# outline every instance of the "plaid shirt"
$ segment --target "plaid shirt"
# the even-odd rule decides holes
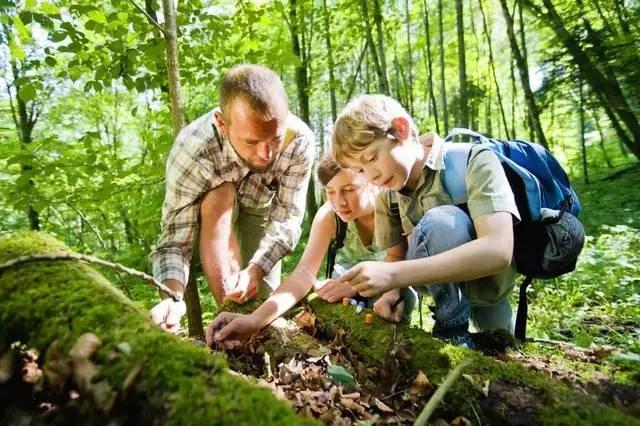
[[[150,256],[154,277],[160,281],[174,279],[186,285],[188,280],[190,261],[192,256],[194,235],[198,225],[201,196],[225,182],[233,182],[237,192],[237,203],[242,207],[257,207],[266,205],[271,202],[268,227],[258,249],[249,262],[259,265],[267,274],[280,259],[293,250],[301,234],[301,227],[306,205],[306,194],[315,154],[315,147],[313,134],[306,124],[292,114],[288,116],[286,137],[292,139],[283,149],[270,170],[258,173],[250,171],[238,156],[228,141],[214,126],[214,110],[191,123],[180,132],[175,141],[168,158],[166,172],[166,193],[162,211],[162,233]]]

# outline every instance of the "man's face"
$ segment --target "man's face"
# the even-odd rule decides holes
[[[232,101],[223,115],[217,112],[215,118],[219,127],[226,136],[237,154],[249,169],[255,172],[262,172],[270,169],[273,165],[280,149],[285,135],[288,110],[286,104],[274,106],[271,118],[266,119],[254,110],[243,99],[239,98]]]

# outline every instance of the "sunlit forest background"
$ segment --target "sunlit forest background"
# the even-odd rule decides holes
[[[589,237],[577,273],[534,287],[536,301],[532,309],[532,337],[566,339],[587,346],[593,342],[614,344],[631,353],[638,353],[640,229],[638,186],[640,139],[640,3],[634,0],[401,0],[178,1],[174,12],[170,1],[146,0],[74,1],[0,0],[0,234],[37,229],[56,236],[75,250],[148,271],[148,252],[158,237],[166,157],[179,128],[217,105],[217,88],[223,72],[237,63],[261,63],[279,73],[289,94],[291,110],[307,122],[315,132],[318,158],[327,148],[332,123],[342,106],[358,93],[386,93],[400,100],[415,118],[420,130],[445,134],[454,127],[467,127],[502,139],[522,138],[544,144],[564,163],[585,205],[583,218]],[[157,299],[154,289],[134,279],[106,272],[127,294],[148,308]],[[323,198],[318,184],[312,180],[306,207],[311,217]],[[210,318],[212,300],[203,282],[204,319]],[[295,253],[285,260],[289,271],[304,244],[304,237]],[[174,39],[165,20],[176,20]]]

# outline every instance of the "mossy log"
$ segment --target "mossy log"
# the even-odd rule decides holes
[[[85,408],[97,402],[82,393],[63,407],[41,415],[29,413],[33,423],[46,423],[120,424],[314,424],[314,422],[296,415],[288,404],[275,398],[269,390],[259,388],[230,373],[223,358],[204,349],[163,332],[151,322],[148,313],[133,303],[90,266],[79,261],[44,261],[21,264],[0,272],[0,357],[16,341],[38,350],[45,365],[54,358],[67,353],[84,333],[92,332],[103,342],[92,360],[98,372],[92,382],[105,388],[115,396],[116,403],[107,411],[102,406],[90,411]],[[35,232],[0,238],[0,263],[23,255],[67,251],[67,247],[51,237]],[[0,401],[0,424],[10,424],[17,421],[6,401]],[[70,378],[65,385],[65,390],[72,386]]]
[[[464,415],[469,419],[481,419],[483,424],[558,424],[627,425],[640,424],[638,420],[602,404],[591,397],[572,390],[563,383],[528,369],[516,362],[505,362],[485,356],[478,352],[445,344],[424,331],[410,326],[390,323],[376,317],[371,325],[364,323],[364,313],[356,314],[354,309],[337,304],[328,304],[317,298],[310,298],[309,306],[317,316],[319,329],[329,337],[344,333],[343,341],[364,360],[374,365],[399,368],[408,377],[414,377],[419,370],[423,371],[432,383],[440,383],[452,369],[464,359],[472,359],[471,365],[464,370],[468,380],[460,380],[447,392],[444,417]],[[490,383],[486,389],[486,380]]]

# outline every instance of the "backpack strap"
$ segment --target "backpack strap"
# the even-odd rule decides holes
[[[479,143],[486,143],[490,140],[485,136],[469,129],[463,128],[453,128],[444,140],[446,142],[451,142],[454,136],[466,136],[471,138],[474,142]]]
[[[460,205],[467,202],[468,196],[465,181],[466,174],[473,144],[469,143],[459,143],[445,142],[445,155],[444,160],[445,164],[445,168],[442,174],[442,182],[445,190],[452,199],[455,205]],[[449,139],[451,135],[446,138]]]
[[[336,225],[336,234],[335,238],[331,241],[328,252],[327,257],[327,261],[325,275],[326,279],[330,278],[335,265],[335,260],[338,250],[344,246],[344,241],[346,236],[347,228],[347,223],[343,221],[337,214],[338,213],[333,212]]]
[[[397,200],[397,196],[395,191],[389,191],[390,199],[390,211],[393,216],[400,216],[399,204],[398,204]]]

